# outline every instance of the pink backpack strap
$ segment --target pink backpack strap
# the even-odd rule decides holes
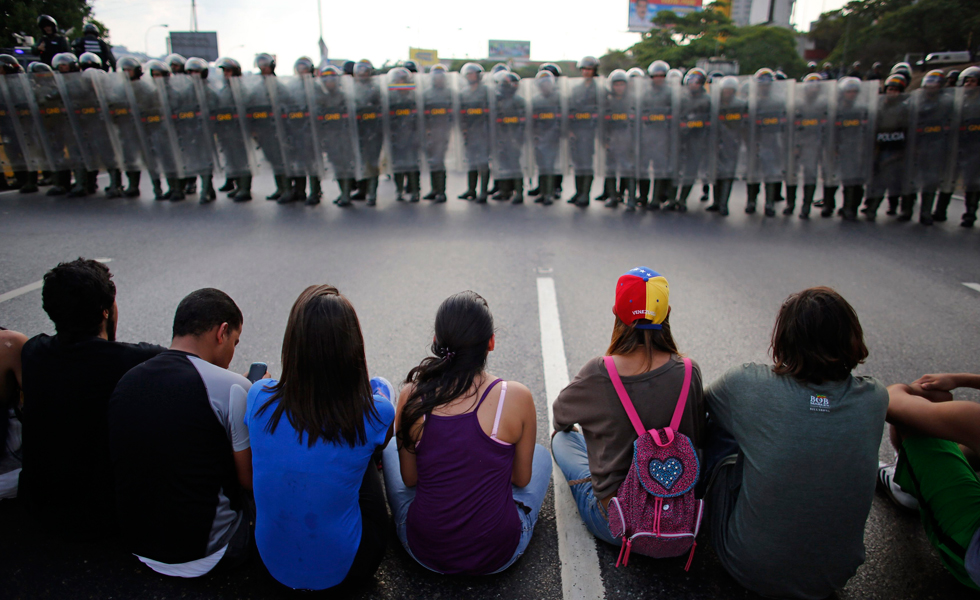
[[[682,361],[685,368],[685,375],[680,395],[669,426],[663,430],[667,441],[662,440],[656,429],[648,430],[657,445],[662,447],[670,445],[673,441],[675,433],[679,428],[684,412],[692,378],[693,365],[690,359],[685,357]],[[631,421],[639,437],[648,432],[643,425],[624,387],[615,365],[613,357],[605,355],[604,362],[618,396]]]
[[[638,436],[642,436],[646,431],[624,387],[615,365],[614,360],[612,356],[604,356],[604,362],[608,373],[619,398],[630,419]]]
[[[672,430],[677,431],[680,425],[684,413],[692,379],[693,366],[691,359],[684,357],[682,359],[685,369],[685,374],[680,395],[671,420],[670,427]]]

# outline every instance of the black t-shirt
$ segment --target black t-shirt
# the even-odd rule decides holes
[[[71,343],[62,342],[58,337],[41,334],[27,341],[22,350],[23,385],[23,468],[20,478],[20,495],[39,524],[64,537],[77,538],[101,537],[112,534],[115,529],[112,474],[109,455],[107,413],[108,401],[117,383],[128,370],[162,352],[164,348],[155,345],[111,342],[94,336]]]

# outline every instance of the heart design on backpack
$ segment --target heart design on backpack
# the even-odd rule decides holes
[[[671,457],[664,461],[654,459],[650,461],[648,468],[651,477],[667,490],[670,490],[673,485],[680,479],[684,471],[682,462],[676,458]]]

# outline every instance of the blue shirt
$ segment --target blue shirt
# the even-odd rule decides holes
[[[278,403],[273,403],[260,416],[255,414],[272,396],[271,388],[278,381],[267,379],[253,384],[248,394],[245,421],[249,428],[252,448],[253,485],[256,508],[255,541],[261,557],[271,574],[281,583],[295,589],[321,590],[337,585],[348,573],[360,543],[362,523],[358,501],[361,483],[373,452],[384,443],[388,429],[394,419],[394,408],[388,400],[379,395],[373,396],[379,420],[365,415],[366,444],[351,448],[344,440],[328,443],[320,440],[312,448],[308,446],[305,434],[302,442],[284,414],[273,434],[265,429]]]

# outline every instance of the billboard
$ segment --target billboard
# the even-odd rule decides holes
[[[218,45],[216,32],[181,32],[173,31],[169,33],[168,44],[168,53],[176,53],[188,58],[193,57],[201,58],[210,62],[219,59]]]
[[[695,11],[700,11],[702,7],[702,0],[629,0],[628,30],[632,32],[646,32],[653,28],[652,21],[660,11],[671,11],[680,16]]]
[[[506,60],[510,59],[519,60],[528,60],[530,57],[530,41],[496,40],[489,40],[489,50],[488,55],[489,59]]]
[[[409,47],[409,58],[414,61],[419,65],[427,68],[439,63],[438,51],[434,49],[424,49]]]

